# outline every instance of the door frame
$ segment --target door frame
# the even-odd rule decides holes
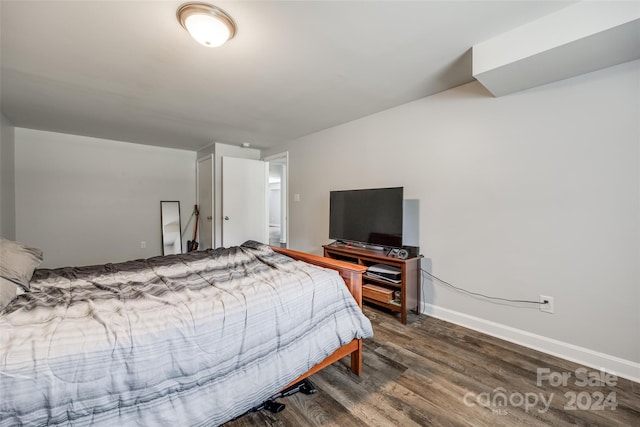
[[[289,181],[289,154],[287,150],[283,152],[274,154],[262,158],[263,161],[269,163],[275,160],[283,160],[284,166],[284,177],[283,175],[284,182],[282,186],[285,190],[280,192],[281,196],[281,201],[284,205],[282,212],[284,219],[284,227],[281,228],[281,232],[284,232],[285,247],[289,249],[289,240],[290,242],[289,233]],[[267,196],[268,198],[269,186],[267,181]],[[267,228],[269,225],[269,221],[267,221]]]

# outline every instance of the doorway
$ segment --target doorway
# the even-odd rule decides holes
[[[268,193],[268,235],[270,245],[284,247],[288,247],[288,161],[288,151],[271,156],[269,156],[264,159],[269,164]]]
[[[197,192],[199,211],[200,215],[198,220],[199,224],[198,238],[200,248],[205,249],[213,247],[213,159],[211,154],[197,161]]]

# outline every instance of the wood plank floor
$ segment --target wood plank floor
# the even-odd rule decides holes
[[[612,378],[584,379],[601,374],[595,370],[570,362],[433,318],[425,316],[412,316],[410,324],[404,325],[387,314],[365,306],[364,312],[372,321],[375,337],[364,342],[363,375],[359,378],[349,371],[347,358],[311,376],[318,393],[311,395],[297,394],[280,400],[287,408],[278,414],[262,411],[248,414],[228,423],[224,427],[259,426],[461,426],[562,426],[566,425],[597,426],[640,426],[640,384],[618,378],[614,387]],[[538,384],[538,368],[547,369],[547,373]],[[571,376],[561,385],[562,374]],[[501,396],[506,396],[506,403],[502,404]]]

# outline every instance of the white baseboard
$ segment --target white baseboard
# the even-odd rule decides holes
[[[640,383],[640,363],[635,362],[550,338],[473,316],[429,304],[423,304],[421,313],[434,317],[498,338],[558,357]]]

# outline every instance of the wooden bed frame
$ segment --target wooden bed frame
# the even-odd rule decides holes
[[[326,268],[337,270],[345,282],[350,292],[360,307],[362,307],[362,275],[366,271],[366,267],[359,265],[315,255],[294,250],[277,247],[271,247],[274,251],[288,256],[295,259]],[[288,387],[299,382],[324,368],[348,355],[351,355],[351,371],[360,377],[362,370],[362,339],[354,339],[349,343],[339,348],[332,354],[298,378],[289,384]]]

